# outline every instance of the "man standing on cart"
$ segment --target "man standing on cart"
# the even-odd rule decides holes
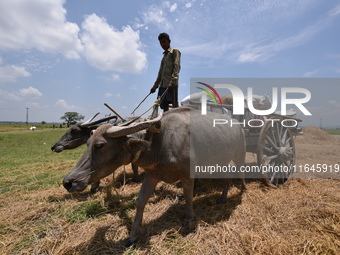
[[[159,70],[157,78],[153,86],[150,91],[150,93],[154,93],[159,86],[158,94],[157,98],[164,96],[161,100],[160,107],[165,112],[169,110],[169,105],[171,104],[173,108],[178,107],[178,84],[180,68],[180,64],[181,52],[177,49],[171,47],[170,45],[171,41],[169,35],[166,33],[161,33],[158,37],[160,44],[164,51],[163,56]],[[167,93],[164,95],[162,94]]]

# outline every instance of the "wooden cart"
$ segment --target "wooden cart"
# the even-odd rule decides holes
[[[249,108],[245,107],[245,116],[234,116],[232,110],[232,105],[217,105],[207,103],[207,110],[209,111],[229,115],[241,122],[247,124],[243,126],[244,134],[245,132],[246,147],[246,151],[254,153],[257,155],[257,165],[262,168],[270,169],[270,165],[274,169],[284,169],[284,171],[270,171],[266,172],[267,177],[271,183],[276,186],[284,183],[288,180],[292,173],[296,158],[296,152],[294,140],[294,136],[303,134],[298,125],[302,120],[295,118],[295,115],[284,116],[277,114],[273,114],[266,116],[253,116],[257,118],[252,120],[249,126],[247,121],[243,122],[251,115]],[[201,104],[199,103],[190,102],[190,106],[196,109],[200,109]],[[259,125],[256,125],[257,119]],[[281,125],[283,121],[285,125]]]

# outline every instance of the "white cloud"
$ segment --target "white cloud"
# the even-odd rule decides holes
[[[31,99],[35,99],[41,97],[43,95],[38,89],[31,87],[27,87],[29,88],[24,88],[19,90],[19,92],[20,96],[25,97],[29,97]]]
[[[109,25],[104,18],[100,18],[95,13],[86,17],[82,25],[83,32],[81,36],[81,39],[84,45],[84,53],[89,64],[101,70],[109,70],[119,72],[139,73],[141,71],[146,67],[147,63],[146,54],[141,51],[141,45],[139,35],[139,33],[134,31],[130,26],[123,27],[122,31],[119,31],[115,28]]]
[[[113,96],[112,93],[105,93],[104,97],[107,98],[109,98]]]
[[[293,24],[302,20],[309,11],[319,7],[321,2],[317,0],[272,0],[250,1],[246,3],[242,1],[226,1],[222,0],[212,1],[204,1],[204,6],[200,4],[192,4],[196,1],[179,1],[169,0],[149,7],[142,13],[143,26],[154,26],[159,30],[167,31],[171,36],[176,46],[188,54],[211,59],[219,59],[223,58],[237,63],[264,62],[281,52],[307,43],[329,24],[329,20],[334,16],[339,14],[340,7],[336,7],[322,18],[316,19],[315,23],[308,27],[302,23],[298,26]],[[170,8],[176,3],[176,8]],[[176,21],[176,26],[171,25]]]
[[[335,16],[340,14],[340,5],[337,6],[328,12],[328,15],[331,16]]]
[[[112,77],[112,81],[119,81],[120,79],[120,75],[116,74],[113,74]]]
[[[143,16],[143,21],[146,23],[152,23],[161,24],[165,22],[166,20],[164,13],[164,12],[161,7],[153,6],[151,6],[148,11],[144,12],[142,16]]]
[[[166,12],[171,10],[171,8],[169,8],[169,3],[165,2],[167,3],[163,3],[159,6],[155,5],[150,6],[147,11],[143,12],[142,17],[144,23],[146,23],[142,25],[146,26],[148,24],[152,24],[157,26],[158,27],[163,29],[163,31],[168,30],[172,27],[171,23],[168,19],[167,14]]]
[[[135,85],[133,85],[128,88],[134,91],[137,91],[137,86]]]
[[[304,76],[305,77],[312,77],[316,75],[318,73],[319,73],[320,70],[313,70],[315,71],[310,71],[305,73]]]
[[[66,22],[66,11],[63,7],[65,0],[56,0],[52,1],[40,0],[13,0],[9,1],[0,1],[0,7],[1,11],[0,20],[0,49],[18,50],[19,49],[35,49],[46,52],[62,53],[68,58],[80,58],[79,53],[82,49],[81,43],[78,37],[79,29],[78,24]]]
[[[114,96],[119,97],[121,97],[121,95],[122,94],[118,93]]]
[[[336,107],[336,108],[340,108],[340,102],[338,102],[335,100],[329,100],[328,103]]]
[[[0,89],[0,102],[3,101],[21,101],[21,97],[16,93],[10,92],[3,90]]]
[[[9,1],[0,1],[0,10],[2,11],[0,17],[0,50],[36,50],[51,53],[60,53],[69,58],[78,58],[85,56],[89,64],[101,70],[109,70],[118,72],[139,73],[147,66],[147,60],[146,55],[142,50],[142,44],[141,44],[138,31],[134,31],[130,26],[123,27],[121,32],[109,25],[104,18],[100,18],[95,14],[87,16],[82,24],[82,30],[74,23],[68,22],[66,18],[66,11],[63,5],[67,0],[57,0],[53,1],[39,0],[13,0]],[[8,75],[3,80],[16,81],[15,77]],[[0,77],[4,75],[5,71],[0,71]],[[113,76],[114,81],[120,78],[118,76]]]
[[[67,102],[63,99],[59,99],[55,104],[55,105],[57,108],[61,108],[61,109],[70,111],[72,110],[76,110],[77,108],[76,106],[67,104]]]
[[[171,5],[170,10],[170,12],[174,12],[177,8],[177,3],[173,3],[175,4]]]
[[[31,109],[40,109],[41,107],[39,103],[35,102],[29,102],[25,104],[25,106]]]
[[[3,90],[0,90],[0,99],[4,101],[22,101],[25,99],[35,100],[40,98],[43,94],[37,89],[32,87],[27,87],[29,88],[25,88],[18,90],[20,91],[11,92]]]
[[[255,62],[261,62],[266,60],[279,52],[299,46],[303,45],[309,41],[314,37],[328,25],[329,21],[334,15],[329,15],[322,19],[317,21],[313,24],[309,26],[304,28],[293,35],[289,36],[285,38],[278,38],[272,39],[272,42],[263,42],[255,43],[247,47],[243,47],[240,51],[235,53],[232,57],[236,59],[236,62],[240,63]],[[246,43],[241,43],[241,45],[246,45]]]
[[[188,8],[192,7],[192,3],[188,3],[184,6],[187,8]]]
[[[240,53],[239,58],[238,56],[237,62],[241,63],[250,62],[254,62],[258,60],[261,56],[261,54],[256,52],[256,51],[252,52],[248,52],[250,53],[243,52],[245,53]]]
[[[0,82],[16,82],[18,78],[23,77],[28,77],[32,75],[23,67],[21,67],[13,65],[7,65],[5,66],[0,66]]]

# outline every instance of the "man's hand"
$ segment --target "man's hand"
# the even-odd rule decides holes
[[[156,90],[156,88],[152,87],[150,90],[150,92],[151,94],[155,92]]]
[[[172,90],[174,86],[171,82],[168,86],[169,90]]]

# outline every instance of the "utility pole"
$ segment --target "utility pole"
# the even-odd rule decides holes
[[[29,108],[26,108],[26,126],[28,123],[28,112]]]

